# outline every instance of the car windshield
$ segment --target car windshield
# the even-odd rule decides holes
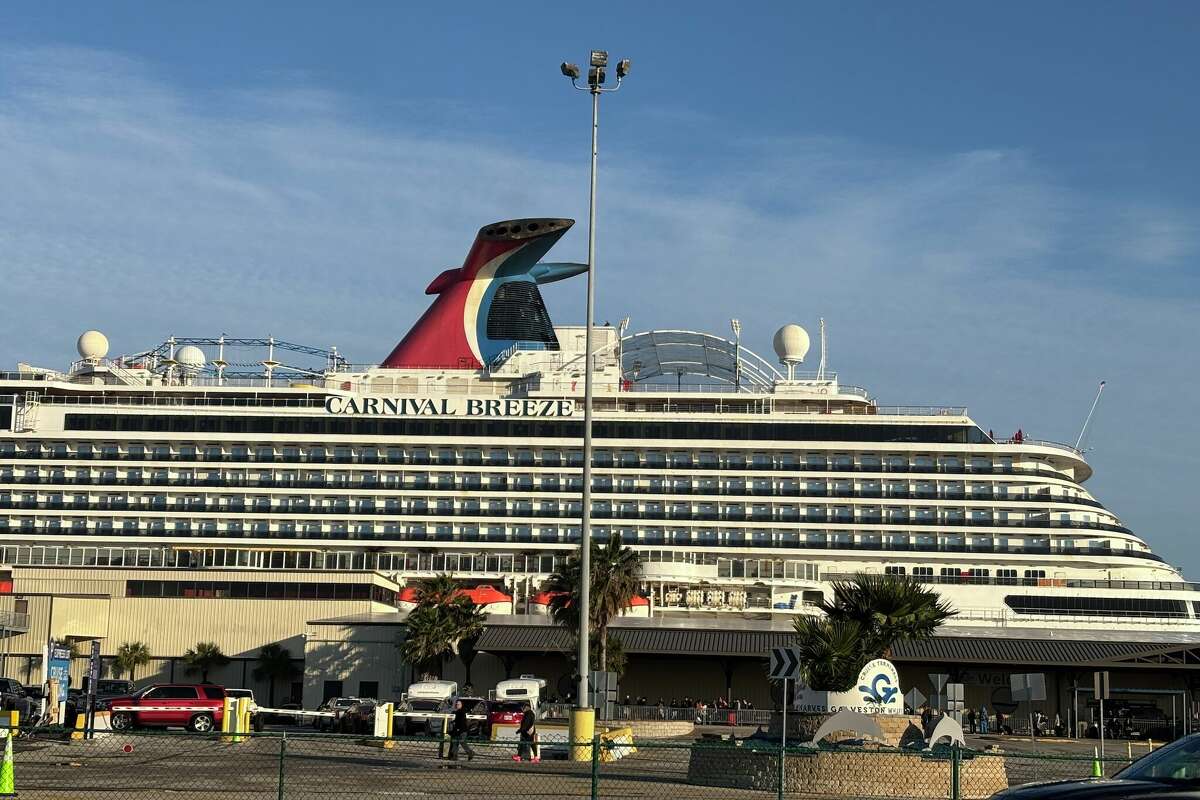
[[[422,700],[418,699],[409,701],[409,705],[412,710],[419,711],[434,711],[438,710],[441,704],[441,701],[435,700]]]
[[[513,713],[522,711],[522,704],[515,702],[504,702],[496,704],[493,710],[495,712],[504,712]]]
[[[1200,785],[1200,735],[1194,735],[1177,741],[1143,757],[1118,773],[1117,777],[1123,779],[1140,780],[1174,784]]]

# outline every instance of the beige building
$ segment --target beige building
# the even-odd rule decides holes
[[[253,673],[261,647],[276,643],[290,651],[299,672],[290,686],[278,681],[274,695],[279,702],[298,693],[305,649],[305,624],[311,619],[394,610],[397,584],[379,574],[360,571],[170,570],[73,567],[12,567],[0,579],[0,591],[11,583],[11,592],[0,597],[0,619],[10,620],[0,643],[0,672],[28,684],[42,681],[41,653],[49,639],[74,642],[78,655],[72,669],[72,685],[81,685],[92,640],[99,642],[105,675],[115,676],[112,658],[122,643],[140,641],[147,645],[153,660],[134,674],[137,683],[196,680],[200,676],[188,673],[182,655],[201,641],[216,642],[232,662],[210,673],[209,679],[227,686],[253,688],[262,699],[270,695],[266,681],[255,681]]]

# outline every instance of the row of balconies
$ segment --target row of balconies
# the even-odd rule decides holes
[[[457,468],[465,466],[495,468],[582,468],[582,455],[573,452],[567,458],[535,460],[531,458],[443,460],[435,458],[400,458],[352,459],[332,457],[275,456],[268,460],[249,457],[223,456],[219,458],[173,454],[135,456],[126,454],[102,454],[97,457],[79,457],[68,454],[20,451],[0,454],[0,462],[9,459],[18,460],[85,461],[89,460],[154,463],[230,463],[272,465],[285,464],[353,464]],[[750,461],[660,461],[645,459],[637,462],[593,457],[593,467],[601,469],[760,471],[919,474],[1057,474],[1057,470],[1040,464],[1030,467],[990,464],[922,464],[872,463],[862,464],[801,462],[781,460],[766,462]]]
[[[162,477],[139,478],[46,476],[11,478],[0,474],[0,482],[18,485],[137,486],[228,488],[332,489],[344,490],[536,492],[582,491],[582,479],[568,478],[563,486],[558,480],[542,478],[539,483],[490,479],[485,481],[474,476],[461,476],[447,481],[411,478],[407,481],[391,483],[372,478],[354,482],[331,480],[232,479],[228,478]],[[641,486],[615,485],[603,477],[593,479],[593,493],[775,497],[823,497],[877,499],[920,499],[983,502],[1056,502],[1102,508],[1102,504],[1092,499],[1051,493],[1047,488],[1030,493],[966,490],[907,489],[895,487],[852,488],[802,486],[707,486],[679,485]]]
[[[240,528],[222,530],[195,526],[145,527],[136,529],[88,528],[85,523],[66,525],[51,523],[38,527],[0,523],[0,534],[33,535],[115,535],[182,538],[191,537],[265,538],[304,541],[339,541],[359,543],[373,541],[401,541],[415,543],[463,543],[476,542],[526,544],[575,545],[579,540],[579,533],[558,530],[534,532],[529,528],[464,531],[414,530],[389,532],[350,530],[345,531],[263,530]],[[1112,548],[1108,542],[1088,547],[1056,547],[1049,544],[1013,544],[967,545],[941,542],[879,541],[832,541],[826,536],[801,538],[794,532],[745,536],[736,534],[704,536],[688,530],[687,536],[673,535],[669,537],[660,532],[643,532],[637,540],[626,542],[632,546],[669,546],[877,552],[963,553],[1004,555],[1046,555],[1120,556],[1162,562],[1162,558],[1148,551]],[[596,530],[597,537],[607,536],[607,531]]]
[[[606,509],[593,506],[592,517],[598,519],[755,522],[777,522],[803,524],[846,524],[880,526],[941,526],[1006,527],[1101,530],[1132,534],[1123,526],[1091,521],[1018,518],[1014,519],[983,515],[966,516],[893,514],[807,512],[802,515],[795,509],[777,509],[769,511],[725,509],[720,511],[698,510],[668,510]],[[329,515],[486,517],[540,518],[580,518],[579,509],[481,506],[384,508],[359,506],[352,509],[347,503],[322,506],[251,504],[242,503],[210,504],[202,502],[100,503],[63,503],[0,500],[0,509],[137,512],[142,513],[255,513],[279,515]]]

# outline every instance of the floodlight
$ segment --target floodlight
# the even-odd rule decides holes
[[[590,54],[590,66],[599,68],[606,67],[608,62],[608,52],[601,50],[592,50]]]
[[[630,59],[625,58],[619,61],[617,65],[617,77],[621,79],[625,78],[629,73],[631,63]]]
[[[560,67],[561,71],[563,75],[574,80],[579,78],[581,73],[578,65],[566,62],[563,62]]]
[[[591,86],[600,86],[605,82],[606,76],[605,69],[593,65],[589,71],[589,76],[588,81]]]

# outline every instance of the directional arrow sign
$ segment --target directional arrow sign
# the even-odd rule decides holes
[[[769,677],[774,680],[781,679],[796,679],[799,674],[800,659],[798,649],[781,647],[772,649],[770,655],[770,664]]]

